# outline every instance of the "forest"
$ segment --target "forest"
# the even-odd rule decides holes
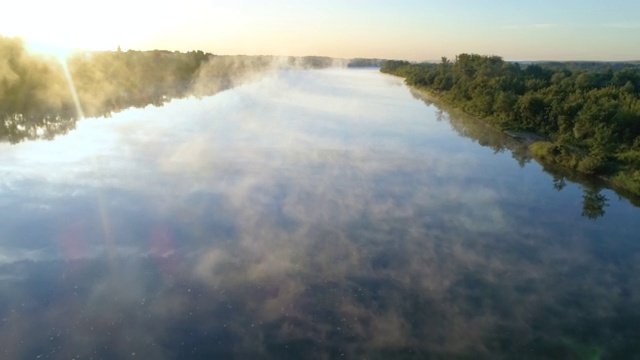
[[[288,67],[303,68],[324,68],[336,65],[335,59],[321,56],[291,57],[257,56],[234,56],[216,55],[198,50],[184,53],[175,51],[158,50],[148,51],[112,51],[74,52],[65,59],[30,53],[21,38],[0,37],[0,140],[15,143],[27,140],[50,139],[74,129],[77,120],[84,117],[108,117],[113,113],[131,107],[160,106],[173,99],[189,96],[209,96],[248,81],[256,74],[271,69]],[[343,60],[345,66],[375,66],[375,59]]]
[[[558,165],[583,173],[603,178],[616,187],[640,196],[640,68],[637,63],[558,62],[523,64],[505,61],[501,57],[472,54],[459,54],[453,61],[443,57],[440,63],[414,63],[396,60],[386,61],[381,68],[382,72],[404,77],[407,84],[428,92],[462,110],[484,120],[511,135],[524,137],[533,140],[530,149],[533,157],[543,163]]]
[[[21,39],[0,36],[0,140],[14,143],[41,138],[50,139],[75,127],[76,120],[83,117],[109,116],[111,112],[132,106],[142,107],[151,104],[159,105],[174,97],[184,96],[191,89],[194,77],[213,56],[199,51],[176,53],[165,51],[137,51],[75,52],[66,59],[29,53]]]

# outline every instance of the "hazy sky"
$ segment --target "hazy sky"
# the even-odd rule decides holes
[[[350,0],[295,1],[291,0],[179,1],[118,0],[102,1],[53,1],[15,0],[10,5],[4,4],[0,19],[0,35],[21,36],[35,49],[61,49],[78,48],[104,50],[115,50],[119,44],[124,49],[162,49],[186,51],[198,49],[218,54],[322,55],[338,57],[374,57],[416,60],[430,60],[465,52],[498,55],[514,60],[568,59],[619,60],[640,59],[640,0],[539,0],[533,1],[499,0]]]

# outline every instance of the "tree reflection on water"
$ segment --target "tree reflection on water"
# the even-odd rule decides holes
[[[441,121],[446,120],[450,122],[452,128],[460,135],[471,139],[480,145],[492,148],[496,152],[510,151],[513,157],[521,167],[532,160],[528,147],[527,141],[521,141],[509,136],[474,117],[455,109],[448,108],[437,100],[417,90],[412,90],[412,95],[430,106],[434,106],[438,109],[436,113],[436,120]],[[583,175],[563,169],[546,166],[545,170],[553,176],[553,188],[559,191],[565,189],[567,176],[572,181],[585,184],[583,188],[582,216],[594,220],[605,215],[605,209],[608,205],[608,198],[600,192],[602,188],[597,179],[591,179]],[[456,116],[450,116],[444,109],[454,112]]]
[[[174,99],[189,96],[209,96],[246,82],[261,72],[280,67],[303,68],[324,68],[335,65],[335,61],[329,57],[220,56],[200,51],[191,51],[184,53],[161,50],[147,51],[132,51],[76,52],[66,59],[34,55],[28,52],[20,39],[0,36],[0,53],[5,56],[0,67],[0,141],[16,143],[26,140],[51,139],[59,134],[64,134],[75,128],[76,121],[81,117],[108,117],[117,112],[132,107],[160,106]],[[345,61],[344,66],[352,63],[356,66],[364,59],[355,59],[351,62]]]

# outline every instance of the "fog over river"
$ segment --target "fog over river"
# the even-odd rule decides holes
[[[629,359],[640,354],[640,209],[610,190],[592,184],[572,182],[569,175],[547,173],[526,155],[526,146],[472,118],[436,106],[403,84],[402,79],[378,73],[377,69],[332,69],[316,70],[274,70],[241,85],[208,97],[175,99],[159,107],[130,108],[109,117],[78,120],[75,129],[52,139],[0,145],[0,357],[7,359],[123,359],[202,359],[455,358],[498,359],[502,358]]]

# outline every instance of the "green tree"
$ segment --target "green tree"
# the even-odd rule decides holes
[[[596,219],[605,215],[605,207],[609,206],[608,198],[602,194],[599,189],[591,188],[585,188],[583,195],[583,204],[582,216],[586,217],[590,219]]]

